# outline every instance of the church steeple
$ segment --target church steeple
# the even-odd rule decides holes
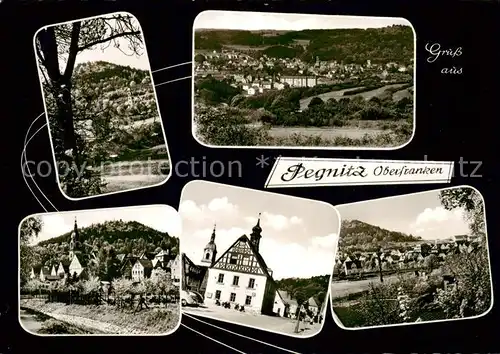
[[[252,232],[251,235],[250,240],[257,252],[259,251],[260,240],[262,236],[261,234],[262,230],[260,223],[261,213],[259,213],[258,218],[256,225],[252,228]]]
[[[202,263],[206,263],[212,265],[215,261],[217,252],[217,248],[215,243],[216,231],[216,225],[214,222],[214,226],[213,230],[209,243],[205,246],[203,254],[203,257],[201,261]]]
[[[71,231],[70,240],[70,258],[72,258],[75,252],[78,251],[79,245],[79,234],[78,229],[77,218],[75,217],[74,223],[74,227],[72,233]]]
[[[211,242],[215,242],[216,232],[216,225],[214,222],[214,226],[210,241]]]

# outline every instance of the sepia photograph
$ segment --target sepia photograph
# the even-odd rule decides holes
[[[415,129],[415,80],[416,34],[410,22],[403,18],[221,11],[206,11],[199,14],[194,21],[193,36],[193,135],[202,145],[211,146],[266,147],[348,149],[382,149],[393,150],[404,146],[412,140]]]
[[[483,197],[478,190],[467,185],[336,206],[342,220],[331,286],[331,305],[336,323],[344,329],[357,329],[476,318],[487,314],[493,305],[492,282]]]
[[[336,209],[328,203],[203,181],[194,181],[187,184],[182,192],[179,210],[183,225],[181,306],[184,316],[200,316],[286,335],[305,338],[313,336],[321,330],[324,320],[339,225],[339,218]]]
[[[19,226],[20,241],[19,266],[20,296],[19,321],[24,330],[32,334],[44,336],[79,335],[168,335],[179,327],[181,317],[180,296],[181,259],[178,236],[182,233],[180,216],[176,210],[166,205],[146,206],[50,213],[33,215],[25,218]]]
[[[160,185],[170,177],[170,158],[158,105],[149,61],[140,24],[134,16],[128,13],[113,13],[44,27],[37,31],[34,37],[34,46],[54,159],[56,175],[61,192],[68,198],[72,200]]]

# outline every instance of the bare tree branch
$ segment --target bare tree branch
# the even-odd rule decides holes
[[[82,51],[90,48],[96,45],[105,43],[114,39],[122,37],[131,36],[136,36],[141,34],[140,31],[135,31],[131,32],[126,32],[118,33],[114,34],[102,39],[96,40],[92,42],[86,44],[78,48],[78,51]]]

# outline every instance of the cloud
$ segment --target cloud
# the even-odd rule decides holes
[[[334,253],[334,246],[329,248],[314,246],[306,247],[297,243],[283,243],[270,239],[261,239],[261,254],[269,267],[272,269],[274,278],[278,280],[284,278],[290,278],[294,277],[303,278],[307,278],[320,275],[331,274],[333,269]],[[324,239],[324,237],[319,237],[316,239]]]
[[[317,247],[334,248],[336,244],[337,240],[337,234],[333,233],[326,236],[320,237],[314,237],[311,239],[311,243],[313,247]]]
[[[430,223],[446,221],[452,219],[461,219],[463,216],[463,211],[460,209],[456,209],[452,211],[446,210],[444,207],[440,206],[433,209],[427,208],[416,217],[415,225],[426,225]]]
[[[261,226],[264,228],[269,228],[273,229],[277,231],[282,231],[290,228],[293,226],[298,226],[303,224],[303,220],[297,216],[287,217],[283,215],[275,214],[264,212],[261,216]],[[257,221],[257,217],[245,217],[246,222],[251,225],[255,225]]]
[[[230,203],[227,197],[222,197],[224,198],[216,198],[210,201],[208,205],[208,209],[213,212],[217,212],[232,213],[236,212],[238,208],[237,207],[236,205]]]
[[[213,198],[208,204],[198,205],[193,200],[187,200],[182,202],[179,207],[179,212],[182,216],[184,218],[196,223],[203,223],[209,220],[214,221],[229,217],[236,217],[238,214],[238,209],[237,205],[230,203],[227,197],[221,198]]]
[[[419,214],[417,216],[414,223],[411,224],[410,227],[413,233],[425,239],[433,239],[446,238],[455,235],[468,233],[468,227],[464,220],[464,215],[462,209],[447,210],[441,206],[434,208],[427,208]]]

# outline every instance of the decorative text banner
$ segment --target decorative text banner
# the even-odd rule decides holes
[[[453,174],[453,162],[439,161],[412,161],[345,159],[311,158],[278,157],[265,184],[265,188],[304,187],[346,185],[372,185],[405,184],[449,183]]]

